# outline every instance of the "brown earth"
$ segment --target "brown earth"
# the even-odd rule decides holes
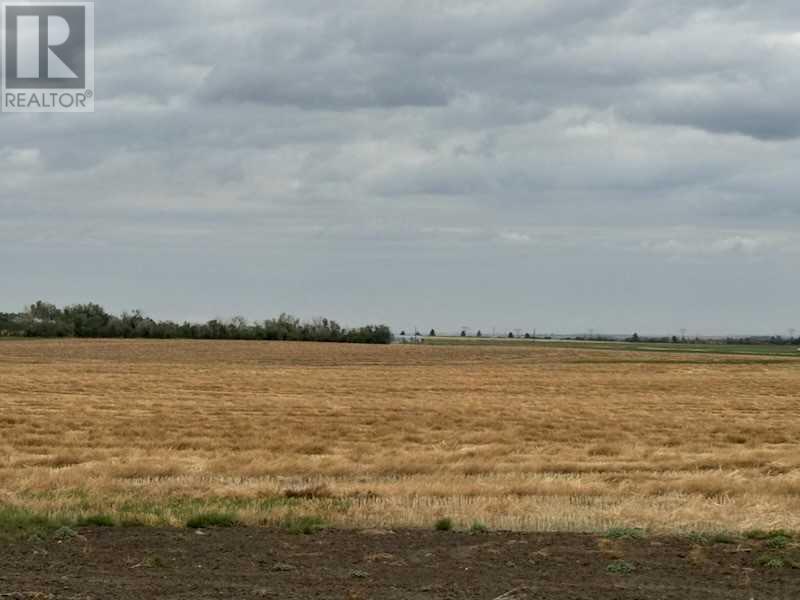
[[[80,600],[250,598],[378,600],[493,599],[520,587],[528,590],[507,597],[536,600],[700,600],[792,600],[800,598],[800,573],[788,558],[782,569],[759,566],[760,559],[770,552],[761,541],[700,545],[687,539],[659,538],[608,540],[589,535],[489,533],[476,535],[428,531],[364,532],[330,530],[306,537],[273,530],[237,528],[203,531],[159,529],[83,529],[77,536],[59,540],[35,538],[22,542],[0,542],[0,598],[19,600],[73,599]],[[621,564],[628,573],[611,573],[608,566]]]

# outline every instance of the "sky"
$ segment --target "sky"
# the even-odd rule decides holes
[[[287,312],[306,318],[325,315],[347,324],[386,323],[399,330],[520,329],[543,332],[750,333],[784,334],[800,325],[800,197],[800,4],[794,0],[490,0],[383,1],[370,0],[99,0],[96,4],[96,112],[92,114],[0,114],[0,310],[15,311],[38,298],[61,304],[94,300],[115,312],[138,308],[157,318],[201,320],[239,315],[260,319]]]

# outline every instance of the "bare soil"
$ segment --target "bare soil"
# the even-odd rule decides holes
[[[793,565],[791,548],[776,553],[760,541],[708,544],[673,538],[610,540],[591,535],[490,533],[478,534],[425,531],[351,531],[329,530],[306,536],[271,530],[242,528],[205,530],[95,528],[78,530],[78,535],[62,539],[34,537],[25,541],[0,542],[0,598],[27,600],[74,599],[88,600],[141,599],[279,598],[283,599],[412,600],[463,599],[492,600],[515,589],[523,588],[509,598],[538,600],[794,600],[800,598],[800,572]],[[759,566],[771,554],[785,558],[783,566]]]

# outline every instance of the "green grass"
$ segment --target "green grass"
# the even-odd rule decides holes
[[[609,573],[622,575],[631,573],[635,570],[635,566],[631,563],[627,561],[622,560],[618,560],[611,563],[607,566],[607,570]]]
[[[483,522],[475,521],[470,528],[470,532],[474,534],[479,534],[488,533],[489,529]]]
[[[7,505],[0,505],[0,537],[7,539],[15,539],[36,534],[48,534],[63,527],[73,525],[73,521],[61,515],[51,515],[39,514],[24,508]]]
[[[772,569],[778,569],[783,568],[788,565],[782,557],[773,555],[761,555],[756,560],[756,564],[761,567]]]
[[[790,538],[783,535],[778,535],[769,538],[765,542],[765,546],[771,549],[784,549],[790,544],[791,540]]]
[[[141,567],[151,569],[162,569],[167,566],[164,560],[157,556],[149,556],[144,558],[140,565]]]
[[[201,513],[192,517],[187,521],[186,526],[192,529],[204,529],[214,527],[233,527],[238,525],[238,520],[235,514],[231,513],[215,512]]]
[[[77,521],[77,525],[80,527],[114,527],[116,524],[113,518],[107,515],[98,514],[84,517]]]
[[[710,538],[711,543],[718,544],[735,544],[739,541],[736,537],[729,534],[721,533],[716,533],[718,534],[713,534]]]
[[[604,537],[608,539],[622,540],[641,539],[646,538],[646,534],[645,530],[638,528],[615,527],[610,529],[605,533]]]
[[[282,525],[289,533],[297,535],[312,535],[326,528],[327,526],[324,520],[317,516],[287,516]]]
[[[794,537],[791,533],[784,530],[773,530],[769,531],[759,530],[749,530],[744,535],[747,539],[763,541],[780,540],[784,540],[788,543]]]
[[[703,545],[724,544],[734,544],[739,541],[735,536],[725,533],[715,533],[711,534],[694,532],[687,535],[688,540],[694,543]]]
[[[435,524],[435,529],[438,531],[452,531],[454,527],[453,521],[449,518],[443,518],[438,520]]]

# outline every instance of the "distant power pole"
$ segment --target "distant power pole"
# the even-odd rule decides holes
[[[681,337],[682,341],[686,341],[686,337],[687,329],[685,328],[683,328],[679,331],[681,331]]]
[[[790,340],[794,340],[795,339],[796,329],[792,328],[790,328],[789,331]]]

